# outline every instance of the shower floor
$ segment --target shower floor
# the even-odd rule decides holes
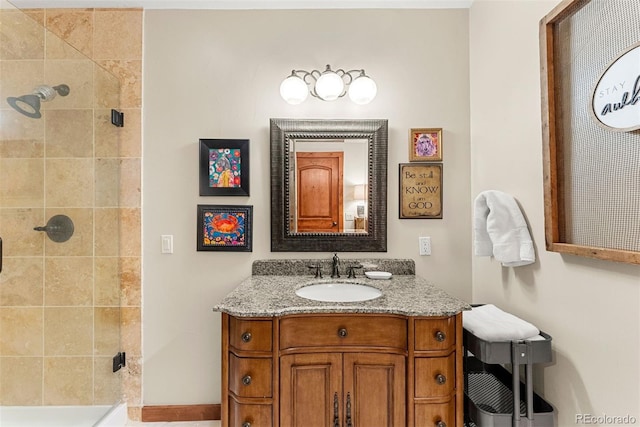
[[[116,407],[104,405],[96,406],[0,406],[0,426],[7,427],[124,427],[126,422],[126,405],[120,405]]]

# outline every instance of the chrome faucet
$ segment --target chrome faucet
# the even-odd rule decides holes
[[[338,256],[335,252],[332,261],[332,269],[331,278],[340,278],[339,267],[340,261]]]

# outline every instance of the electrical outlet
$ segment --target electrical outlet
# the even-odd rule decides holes
[[[425,255],[431,255],[431,241],[430,237],[419,237],[419,251],[420,255],[424,256]]]

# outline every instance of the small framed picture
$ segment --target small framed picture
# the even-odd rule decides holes
[[[249,196],[249,140],[239,139],[200,139],[199,180],[200,196]]]
[[[239,205],[197,205],[197,251],[241,251],[252,252],[252,214],[253,206]]]
[[[443,216],[442,210],[443,200],[442,185],[443,179],[443,166],[441,163],[435,164],[424,163],[420,164],[416,163],[401,163],[399,166],[399,219],[441,219]]]
[[[443,157],[442,146],[442,128],[419,128],[410,130],[409,153],[409,162],[415,162],[442,161]]]

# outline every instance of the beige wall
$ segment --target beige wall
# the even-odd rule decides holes
[[[214,403],[220,401],[219,315],[210,308],[250,273],[251,262],[256,259],[298,257],[331,257],[330,253],[270,253],[269,117],[325,118],[389,118],[388,230],[388,253],[378,254],[342,254],[346,256],[378,256],[416,259],[417,272],[454,295],[469,300],[471,290],[469,193],[468,10],[348,11],[160,11],[145,11],[143,228],[144,336],[144,405]],[[442,127],[444,131],[444,220],[398,220],[398,163],[408,162],[408,134],[411,127]],[[347,98],[331,103],[310,99],[300,106],[290,106],[279,97],[279,83],[294,68],[322,68],[327,64],[347,68],[365,68],[378,84],[378,97],[368,106],[355,106]],[[251,197],[198,197],[198,138],[250,138],[251,163]],[[196,252],[196,204],[246,204],[254,206],[254,248],[252,253]],[[422,234],[432,236],[433,256],[419,257],[417,237]],[[160,254],[160,234],[174,234],[175,254]]]
[[[538,21],[557,4],[557,1],[476,1],[470,10],[472,185],[471,198],[483,190],[496,189],[510,193],[521,203],[529,222],[537,249],[538,261],[530,266],[505,270],[495,260],[473,257],[473,301],[477,303],[493,303],[536,324],[553,337],[554,361],[536,372],[536,385],[545,399],[554,405],[558,414],[558,426],[576,425],[576,414],[632,415],[640,419],[640,310],[640,267],[546,252],[544,236],[542,154],[540,107]]]

